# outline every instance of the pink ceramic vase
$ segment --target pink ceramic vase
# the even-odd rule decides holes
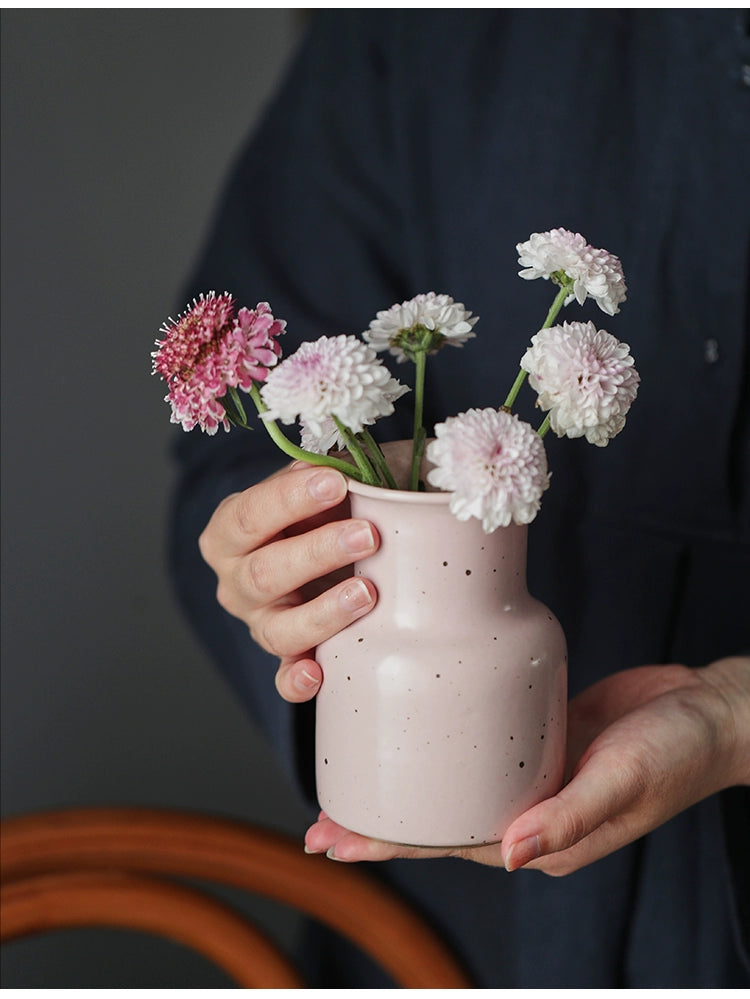
[[[485,535],[478,520],[459,522],[449,510],[449,494],[382,489],[350,483],[352,516],[372,521],[381,536],[379,552],[354,567],[354,572],[372,579],[378,589],[377,607],[316,650],[325,677],[317,698],[316,765],[319,804],[334,821],[364,835],[399,843],[429,846],[477,845],[500,840],[511,821],[532,805],[560,790],[565,760],[567,677],[565,640],[560,625],[548,609],[528,594],[525,575],[527,527],[513,525]]]

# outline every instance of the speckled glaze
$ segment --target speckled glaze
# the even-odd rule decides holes
[[[316,650],[325,677],[317,699],[316,770],[320,806],[337,822],[354,831],[390,842],[430,846],[476,845],[500,840],[510,822],[527,808],[560,790],[564,770],[567,685],[566,646],[561,627],[550,611],[528,594],[525,575],[527,527],[514,525],[485,535],[478,521],[460,522],[449,512],[449,495],[377,489],[352,482],[350,489],[352,515],[375,523],[381,537],[380,551],[354,568],[377,585],[378,602],[374,610]]]

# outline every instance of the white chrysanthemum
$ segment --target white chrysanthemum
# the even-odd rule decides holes
[[[346,445],[332,417],[326,417],[317,424],[318,430],[314,432],[302,418],[300,425],[300,444],[303,449],[310,452],[320,454],[326,454],[333,448],[340,450],[345,449]]]
[[[549,411],[551,429],[560,437],[585,437],[592,444],[603,446],[623,428],[627,413],[636,395],[640,379],[628,346],[604,330],[598,331],[592,322],[585,323],[573,322],[543,330],[532,337],[531,344],[521,360],[521,367],[529,373],[529,384],[538,394],[538,407]]]
[[[375,350],[354,336],[341,335],[334,337],[321,337],[316,341],[303,343],[298,350],[273,369],[261,390],[261,396],[268,410],[263,419],[280,420],[287,425],[299,419],[303,422],[308,443],[317,443],[316,449],[329,450],[325,445],[331,434],[334,416],[355,433],[394,411],[393,402],[410,389],[395,379],[378,358]],[[330,440],[329,447],[336,441]]]
[[[621,264],[618,258],[603,249],[597,249],[588,244],[582,235],[558,228],[548,232],[532,234],[528,241],[518,244],[516,248],[519,255],[519,265],[524,268],[519,273],[523,279],[550,278],[556,273],[562,271],[573,281],[573,293],[566,298],[565,305],[569,304],[574,298],[582,305],[588,296],[595,300],[601,309],[610,316],[619,311],[619,304],[625,301],[627,290]]]
[[[313,430],[302,417],[300,424],[300,444],[303,449],[314,453],[325,454],[333,448],[337,450],[346,450],[347,444],[332,417],[326,417],[316,425],[317,430]],[[393,403],[410,389],[399,382],[394,378],[385,384],[382,392],[384,403],[390,405],[393,412]]]
[[[475,408],[435,426],[436,439],[427,446],[426,457],[436,466],[428,474],[428,482],[438,488],[452,493],[450,508],[459,520],[480,519],[485,533],[490,533],[500,526],[531,523],[539,509],[542,494],[550,485],[544,443],[530,425],[505,411],[490,408],[481,410]]]
[[[379,312],[363,335],[376,351],[389,350],[401,363],[409,358],[409,346],[419,344],[423,338],[427,341],[427,353],[436,353],[446,342],[458,347],[474,336],[473,327],[478,319],[448,295],[431,293],[417,295],[412,299]]]

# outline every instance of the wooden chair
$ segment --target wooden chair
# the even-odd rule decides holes
[[[51,812],[5,819],[0,829],[1,937],[3,941],[64,928],[110,926],[163,936],[192,948],[225,970],[240,988],[305,988],[296,970],[263,931],[189,881],[195,880],[229,885],[282,902],[309,915],[355,943],[384,968],[404,988],[471,988],[469,979],[435,933],[395,895],[359,868],[304,854],[300,845],[281,835],[242,822],[182,812],[137,808],[94,808]]]

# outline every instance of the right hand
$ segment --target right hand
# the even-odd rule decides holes
[[[371,581],[352,575],[349,565],[375,552],[380,540],[370,522],[348,518],[346,477],[332,468],[297,462],[241,493],[231,494],[218,506],[199,540],[201,555],[218,576],[217,599],[224,609],[247,624],[254,641],[281,659],[275,682],[281,696],[292,703],[308,700],[317,693],[323,673],[313,657],[315,647],[370,611],[378,597]]]

